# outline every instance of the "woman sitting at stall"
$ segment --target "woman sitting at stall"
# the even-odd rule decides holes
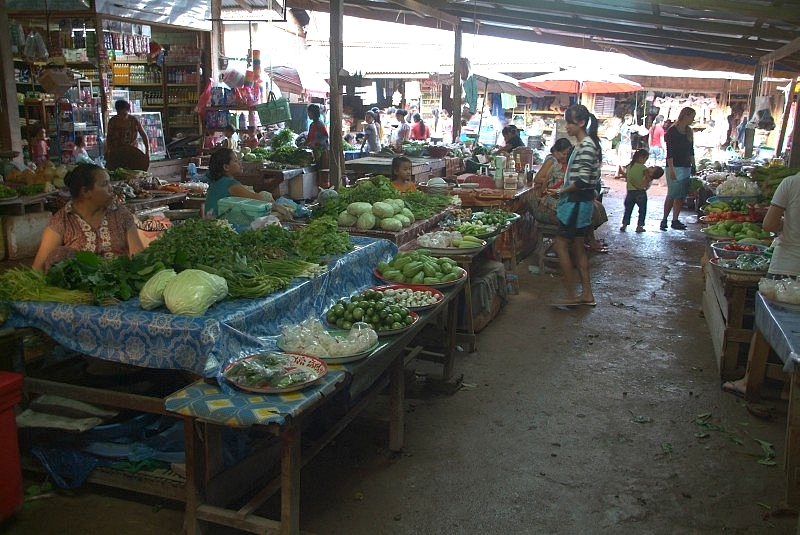
[[[46,271],[55,264],[74,255],[75,251],[90,251],[104,258],[122,255],[132,255],[144,249],[132,213],[123,205],[116,205],[109,175],[106,170],[95,164],[81,163],[65,176],[64,180],[71,194],[71,200],[51,217],[43,232],[40,245],[32,265],[35,270]]]
[[[241,197],[272,202],[274,197],[268,192],[255,192],[245,187],[237,180],[233,178],[233,174],[241,174],[242,170],[241,164],[236,154],[233,150],[225,148],[219,148],[210,156],[208,174],[209,184],[204,205],[205,217],[216,217],[219,213],[218,203],[221,199],[229,197]]]
[[[524,147],[525,145],[522,140],[518,128],[514,125],[508,125],[503,128],[501,132],[504,141],[502,145],[497,145],[495,152],[511,154],[514,149],[520,147]]]

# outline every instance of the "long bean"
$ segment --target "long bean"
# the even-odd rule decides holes
[[[70,290],[48,285],[46,282],[44,274],[29,267],[19,266],[0,273],[0,300],[11,301],[44,301],[77,304],[94,304],[93,293],[80,290]]]

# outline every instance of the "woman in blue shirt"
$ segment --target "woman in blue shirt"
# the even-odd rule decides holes
[[[238,180],[234,179],[233,175],[241,174],[242,170],[239,160],[235,152],[228,148],[219,148],[210,157],[208,176],[209,184],[204,205],[204,212],[206,217],[215,217],[219,214],[218,203],[221,199],[233,196],[267,201],[271,200],[271,195],[267,192],[255,192],[243,186]]]

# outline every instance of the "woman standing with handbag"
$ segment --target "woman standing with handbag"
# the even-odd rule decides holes
[[[598,120],[585,106],[576,104],[568,108],[565,114],[567,133],[576,138],[578,142],[568,161],[564,185],[560,191],[559,203],[557,207],[558,229],[554,245],[564,276],[565,297],[551,303],[558,307],[569,307],[581,305],[592,306],[596,305],[592,290],[587,256],[584,244],[585,238],[593,231],[592,216],[597,188],[600,182],[601,174],[602,155],[598,133]],[[580,294],[576,293],[573,268],[578,269],[582,290]],[[573,255],[575,259],[575,267],[572,262]]]

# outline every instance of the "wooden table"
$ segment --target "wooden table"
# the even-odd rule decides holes
[[[255,470],[264,471],[258,460],[268,457],[268,452],[261,451],[233,466],[223,467],[220,447],[208,450],[207,445],[219,443],[219,437],[231,420],[228,404],[214,402],[219,396],[228,401],[234,396],[248,403],[259,403],[262,396],[244,393],[224,394],[215,385],[195,384],[166,398],[167,409],[184,415],[187,458],[187,488],[186,529],[189,534],[205,533],[205,525],[209,523],[231,526],[248,532],[293,535],[300,534],[300,469],[306,464],[345,428],[380,392],[387,391],[389,398],[389,449],[400,452],[404,442],[404,367],[420,354],[424,347],[409,345],[420,331],[442,313],[446,313],[448,328],[448,345],[442,360],[446,374],[450,372],[455,354],[455,328],[458,297],[466,286],[463,280],[456,285],[443,292],[446,298],[434,309],[420,314],[420,318],[407,332],[381,340],[383,344],[364,360],[330,367],[338,374],[323,396],[317,397],[296,413],[289,414],[278,407],[276,415],[261,411],[249,424],[274,435],[279,441],[279,471],[274,477],[265,477],[247,503],[239,507],[226,506],[238,497],[230,493],[240,493]],[[345,411],[323,436],[304,446],[302,432],[318,409],[341,402]],[[280,488],[281,498],[280,521],[264,518],[254,512]]]
[[[391,177],[392,171],[391,167],[393,158],[389,157],[370,156],[351,160],[345,162],[345,169],[347,173],[353,173],[362,176],[369,174],[379,174]],[[443,176],[447,164],[443,158],[417,157],[409,157],[412,163],[412,178],[415,183],[419,183],[426,182],[430,177],[437,176]]]
[[[132,213],[137,213],[155,208],[166,206],[173,208],[180,208],[187,199],[187,193],[171,193],[167,195],[159,195],[144,199],[130,199],[126,201],[126,205]]]
[[[792,507],[800,506],[800,311],[795,305],[793,310],[788,310],[779,304],[766,300],[760,293],[756,293],[755,300],[754,330],[748,354],[746,396],[749,401],[757,401],[764,381],[768,355],[771,347],[784,364],[783,371],[790,374],[790,390],[788,406],[784,467],[786,478],[786,501]]]
[[[709,261],[703,267],[705,286],[702,296],[703,313],[709,328],[720,376],[723,379],[733,379],[742,376],[742,363],[745,359],[752,336],[753,305],[760,275],[745,275],[727,274]]]
[[[47,199],[53,193],[38,193],[40,194],[22,196],[12,199],[0,199],[0,215],[23,215],[34,212],[44,212]]]

